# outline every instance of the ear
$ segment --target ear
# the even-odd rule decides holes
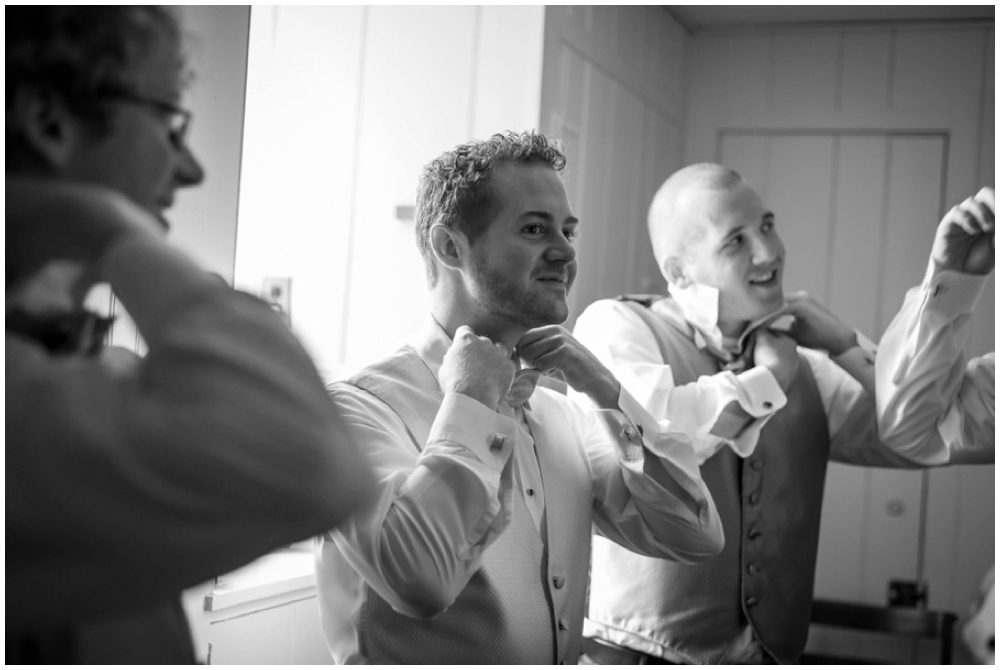
[[[443,266],[455,270],[463,270],[468,251],[468,242],[462,233],[443,224],[438,223],[431,226],[429,238],[431,248],[437,262]]]
[[[24,140],[45,163],[53,170],[60,170],[69,163],[74,147],[79,135],[78,121],[70,111],[61,95],[46,87],[23,86],[15,91],[14,99],[7,115],[8,127],[12,125],[19,130]]]
[[[675,256],[669,256],[663,260],[661,270],[668,283],[679,288],[687,288],[692,282],[685,270],[683,260]]]

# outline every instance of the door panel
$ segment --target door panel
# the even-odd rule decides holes
[[[785,291],[805,290],[876,341],[899,307],[906,289],[920,282],[936,221],[940,218],[946,137],[942,135],[910,135],[779,132],[721,134],[719,155],[722,163],[741,171],[763,196],[766,205],[774,211],[786,250]],[[867,469],[831,464],[826,484],[816,583],[817,596],[884,602],[889,579],[916,579],[920,549],[921,506],[925,492],[920,472]]]

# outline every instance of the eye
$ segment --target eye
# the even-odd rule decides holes
[[[766,219],[762,224],[761,229],[765,232],[771,232],[775,227],[775,223],[773,219]]]
[[[728,240],[724,246],[729,249],[734,249],[742,245],[745,239],[743,234],[737,234],[732,237]]]
[[[536,223],[526,224],[522,229],[522,231],[530,235],[537,235],[544,234],[544,225]]]
[[[564,229],[563,233],[567,240],[574,241],[579,235],[579,231],[575,228],[568,228]]]

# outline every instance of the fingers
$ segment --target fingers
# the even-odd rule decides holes
[[[988,205],[974,198],[968,198],[953,210],[953,216],[957,222],[967,234],[974,235],[989,232],[994,228],[994,212]]]
[[[511,348],[500,342],[493,342],[489,338],[476,335],[474,331],[467,325],[462,325],[455,330],[454,342],[459,343],[468,343],[479,342],[491,344],[499,351],[502,356],[509,358],[511,354]]]
[[[989,207],[991,211],[995,212],[995,193],[993,188],[989,187],[983,187],[973,198]]]

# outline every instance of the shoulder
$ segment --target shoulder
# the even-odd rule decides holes
[[[648,306],[644,302],[616,299],[602,299],[591,304],[581,313],[577,319],[574,332],[598,329],[603,330],[627,328],[631,329],[644,327],[644,319],[638,314],[638,310],[649,310]]]

